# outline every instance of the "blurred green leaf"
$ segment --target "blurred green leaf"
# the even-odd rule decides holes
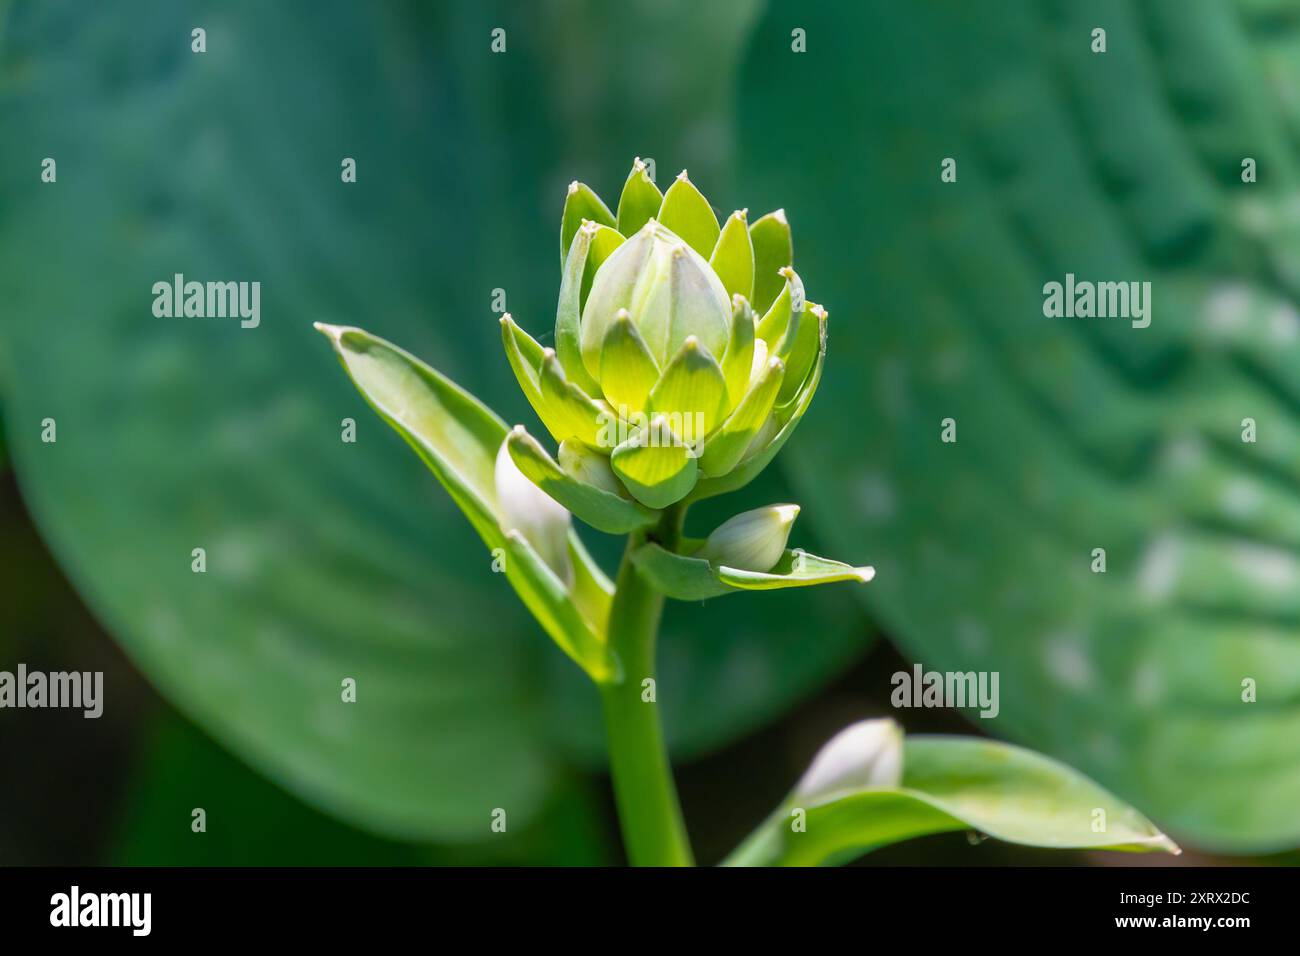
[[[838,554],[869,550],[879,578],[859,593],[910,654],[936,670],[999,670],[1003,697],[996,729],[1087,771],[1187,841],[1236,851],[1289,847],[1300,841],[1300,468],[1298,262],[1292,198],[1297,177],[1295,83],[1300,76],[1300,22],[1249,3],[1125,2],[988,5],[872,2],[799,9],[809,52],[789,55],[789,9],[777,4],[756,32],[740,85],[742,142],[754,201],[790,208],[800,266],[832,314],[830,359],[820,397],[784,458],[808,517]],[[1045,319],[1042,286],[1070,274],[1089,281],[1151,281],[1153,309],[1148,329],[1121,319]],[[775,116],[784,142],[821,144],[800,152],[800,175],[771,143]],[[1242,183],[1242,158],[1258,160],[1259,182]],[[1091,53],[1091,30],[1106,27],[1107,53]],[[941,421],[955,418],[957,442],[940,442]],[[1245,417],[1258,422],[1258,442],[1240,440]],[[1242,703],[1245,680],[1258,682],[1258,703]],[[944,158],[956,160],[956,182],[940,181]],[[1092,573],[1095,548],[1105,548],[1106,573]]]
[[[481,841],[460,846],[404,844],[375,837],[319,813],[256,774],[195,727],[169,710],[161,712],[137,763],[110,852],[110,864],[133,866],[397,866],[420,865],[608,865],[606,824],[592,794],[566,782],[530,827],[517,827],[508,815],[505,833],[492,833],[490,810],[480,820]],[[193,810],[204,809],[205,832],[195,832]]]
[[[796,796],[778,811],[729,860],[730,865],[773,865],[804,866],[846,862],[870,850],[928,834],[968,829],[1008,842],[1043,847],[1180,852],[1148,819],[1069,767],[1019,747],[974,738],[925,736],[905,739],[902,785],[861,790],[803,807]],[[806,812],[798,831],[793,828],[795,809]]]

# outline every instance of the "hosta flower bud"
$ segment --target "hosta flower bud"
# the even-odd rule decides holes
[[[722,356],[727,344],[731,311],[728,293],[708,263],[671,230],[651,219],[641,230],[621,244],[597,271],[582,312],[581,325],[582,360],[594,379],[601,380],[601,355],[611,324],[625,311],[656,366],[662,370],[692,334],[715,358]]]
[[[711,206],[684,173],[662,194],[638,159],[627,180],[615,215],[590,188],[576,182],[569,187],[561,225],[562,275],[552,350],[543,348],[508,317],[502,318],[503,340],[509,361],[528,399],[556,442],[569,443],[571,463],[579,459],[577,445],[606,459],[623,495],[652,510],[742,487],[763,469],[784,443],[807,408],[819,382],[825,353],[826,310],[808,301],[802,282],[792,267],[791,229],[782,209],[749,223],[747,209],[736,210],[721,226]],[[587,465],[571,473],[606,476],[605,470]],[[573,500],[601,500],[579,492]]]
[[[515,464],[508,450],[508,443],[503,441],[496,458],[494,478],[503,532],[517,531],[566,585],[572,583],[572,565],[568,547],[568,536],[571,524],[571,514],[525,476]]]
[[[822,803],[839,795],[867,788],[894,787],[901,782],[903,757],[903,733],[901,727],[892,719],[884,718],[857,722],[842,730],[821,748],[796,787],[794,797],[796,803],[809,805]]]
[[[726,521],[710,534],[696,556],[706,559],[712,564],[765,573],[773,568],[782,557],[793,523],[799,512],[799,505],[781,504],[757,509],[739,514]]]

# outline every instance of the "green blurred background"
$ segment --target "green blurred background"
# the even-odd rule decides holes
[[[993,733],[1071,762],[1138,807],[1191,851],[1175,862],[1286,860],[1300,841],[1300,348],[1297,171],[1300,9],[1277,1],[709,3],[122,2],[110,8],[0,1],[0,668],[104,670],[108,702],[98,722],[62,711],[0,712],[0,863],[618,863],[596,694],[528,618],[463,519],[416,458],[364,406],[310,323],[359,324],[435,364],[513,421],[533,421],[500,353],[493,293],[543,342],[554,318],[558,219],[566,183],[580,178],[613,202],[634,156],[653,157],[661,184],[685,167],[720,210],[787,208],[808,292],[830,310],[830,350],[821,393],[785,453],[752,487],[691,514],[693,531],[747,506],[794,499],[805,505],[793,544],[878,569],[874,584],[751,595],[669,610],[659,686],[690,828],[703,862],[717,861],[778,801],[821,741],[851,719],[889,712],[889,674],[908,667],[1001,672],[1001,715],[993,722],[939,711],[894,711],[910,732]],[[1153,325],[1043,318],[1041,286],[1064,277],[1153,282]],[[262,324],[153,317],[151,285],[180,271],[189,278],[262,282]],[[920,840],[869,857],[871,863],[1113,863],[1133,858],[1014,849],[955,835]],[[357,679],[358,704],[337,706],[341,677]],[[940,419],[958,419],[958,443],[939,442]],[[208,833],[190,833],[191,808],[207,810]],[[1242,418],[1258,420],[1258,443],[1239,441]],[[58,183],[40,182],[42,158],[57,159]],[[340,183],[342,158],[357,159],[358,182]],[[1107,573],[1090,574],[1093,548],[1107,548]],[[192,548],[206,548],[208,573],[190,572]],[[1258,183],[1241,182],[1241,158],[1257,160]],[[507,835],[488,830],[496,807],[508,811]],[[939,182],[944,157],[957,159],[957,182]],[[206,29],[207,53],[190,52],[192,28]],[[57,420],[58,442],[40,442],[44,418]],[[338,440],[346,417],[357,420],[357,443]],[[1258,702],[1241,703],[1245,677],[1258,681]],[[1093,28],[1107,29],[1107,52],[1091,52]]]

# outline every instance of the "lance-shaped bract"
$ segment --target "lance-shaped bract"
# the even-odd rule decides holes
[[[590,188],[575,182],[568,191],[561,227],[562,272],[553,349],[545,349],[510,320],[503,321],[503,336],[509,361],[532,406],[556,440],[606,458],[611,466],[593,473],[614,477],[619,493],[654,511],[688,498],[692,500],[743,486],[767,464],[809,406],[825,354],[826,310],[809,302],[793,266],[791,233],[783,210],[768,214],[749,225],[747,209],[737,210],[721,222],[684,171],[662,195],[637,160],[613,213]]]

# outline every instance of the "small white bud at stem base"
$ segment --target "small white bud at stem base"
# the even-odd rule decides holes
[[[892,719],[882,718],[854,723],[838,733],[820,749],[795,789],[795,800],[804,805],[821,803],[842,795],[864,789],[899,786],[902,776],[903,750],[903,733],[901,727]]]

